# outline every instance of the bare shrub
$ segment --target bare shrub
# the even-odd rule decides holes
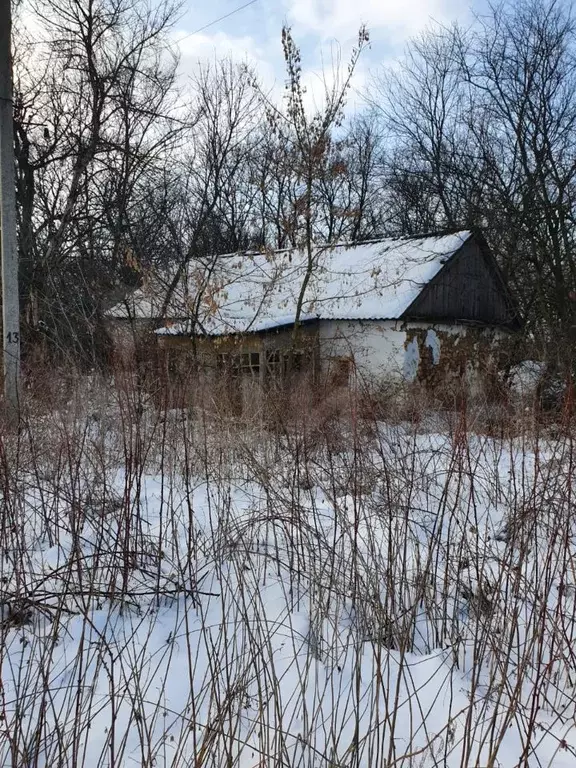
[[[157,399],[146,399],[134,378],[111,384],[78,377],[76,395],[44,412],[27,401],[20,430],[0,437],[0,481],[4,510],[0,526],[0,654],[2,665],[0,762],[4,765],[183,765],[373,766],[559,765],[573,761],[576,563],[573,492],[574,443],[568,420],[554,438],[533,421],[497,436],[474,429],[480,418],[473,408],[433,413],[412,390],[407,401],[421,405],[419,418],[386,420],[373,392],[337,391],[325,402],[296,388],[278,406],[274,428],[264,419],[244,423],[219,412],[208,388],[188,409],[159,408]]]

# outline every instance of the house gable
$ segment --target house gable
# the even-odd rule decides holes
[[[501,273],[488,247],[481,237],[475,236],[465,242],[459,250],[451,257],[440,271],[424,288],[403,314],[402,320],[432,320],[438,322],[460,323],[502,327],[518,329],[521,324],[519,313],[514,301]]]

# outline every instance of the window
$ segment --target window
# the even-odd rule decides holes
[[[253,375],[258,375],[260,371],[260,352],[248,352],[239,356],[239,366],[242,373],[247,373]]]
[[[227,353],[218,354],[217,359],[217,366],[219,370],[228,375],[236,376],[249,374],[254,376],[258,376],[260,371],[260,352],[249,352],[235,355]]]
[[[180,360],[178,355],[174,353],[174,350],[168,350],[166,357],[167,367],[168,374],[172,377],[175,377],[180,371]]]
[[[277,350],[272,351],[268,351],[266,354],[266,372],[270,375],[275,376],[279,376],[282,371],[282,358],[281,353]]]
[[[286,351],[283,356],[283,371],[284,375],[296,374],[302,372],[304,369],[304,353],[300,351]]]
[[[302,351],[284,350],[271,350],[266,353],[266,373],[268,377],[277,379],[286,378],[293,374],[297,374],[305,370],[306,361],[305,355]]]
[[[225,374],[231,373],[231,355],[227,353],[221,353],[217,355],[217,368],[220,373]]]
[[[330,362],[330,366],[331,382],[334,387],[345,387],[349,385],[351,376],[353,371],[353,362],[352,358],[346,357],[344,358],[333,358]]]
[[[287,371],[294,373],[299,373],[303,371],[304,367],[304,353],[300,351],[295,351],[290,354],[285,355],[285,366]]]

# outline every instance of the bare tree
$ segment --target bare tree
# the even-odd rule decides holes
[[[390,209],[398,229],[410,231],[435,228],[480,226],[485,230],[506,273],[519,296],[531,329],[545,339],[564,339],[558,347],[570,348],[575,320],[573,295],[576,279],[574,232],[576,152],[576,57],[574,22],[558,1],[529,1],[492,6],[470,30],[437,27],[413,43],[399,71],[378,77],[370,98],[379,111],[390,146],[387,169]]]
[[[315,196],[319,207],[320,232],[327,242],[352,241],[369,238],[381,232],[386,218],[382,205],[384,197],[381,190],[383,153],[382,135],[372,113],[355,116],[345,128],[341,137],[331,143],[323,171],[317,180]]]
[[[346,99],[357,63],[362,52],[369,43],[369,36],[365,27],[360,28],[357,45],[353,50],[345,75],[335,70],[332,84],[324,77],[324,105],[310,114],[306,107],[304,87],[302,83],[301,54],[288,27],[283,27],[282,40],[287,75],[284,110],[280,110],[268,104],[268,116],[271,127],[285,146],[299,184],[297,197],[294,201],[292,214],[289,220],[293,244],[305,252],[305,270],[296,305],[294,331],[295,340],[299,331],[302,310],[309,282],[318,264],[318,259],[321,252],[316,246],[319,239],[316,228],[318,208],[317,188],[319,180],[326,178],[330,173],[334,178],[333,151],[334,132],[342,126]]]
[[[167,36],[176,9],[168,2],[151,7],[126,0],[48,0],[32,7],[44,38],[31,47],[24,29],[17,43],[15,105],[18,194],[22,248],[22,289],[29,337],[50,339],[53,347],[75,344],[78,351],[85,351],[94,331],[100,295],[111,285],[132,249],[129,212],[145,183],[144,178],[157,167],[167,147],[172,146],[183,125],[176,118],[174,99],[176,60],[171,54]]]
[[[183,209],[186,220],[186,235],[177,245],[173,276],[166,292],[161,315],[165,316],[175,291],[184,278],[191,261],[207,257],[211,260],[207,268],[206,279],[211,274],[219,243],[214,236],[215,229],[221,232],[221,225],[227,218],[239,246],[243,235],[239,229],[238,217],[245,219],[250,206],[249,198],[240,202],[238,178],[242,175],[247,156],[247,147],[259,120],[259,99],[253,86],[254,74],[244,65],[236,65],[230,59],[200,67],[192,83],[200,117],[194,131],[192,150],[179,164],[186,203]],[[195,299],[201,301],[202,289]]]
[[[504,245],[505,265],[535,323],[543,322],[551,331],[554,327],[565,342],[572,338],[576,306],[571,298],[576,282],[576,256],[574,238],[576,151],[576,27],[555,0],[547,3],[525,3],[516,9],[496,8],[477,34],[471,38],[469,55],[461,45],[460,63],[466,83],[471,88],[485,117],[470,126],[488,178],[488,197],[497,216],[495,228]]]

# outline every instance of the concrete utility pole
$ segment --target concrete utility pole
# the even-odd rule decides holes
[[[16,216],[15,177],[13,126],[12,77],[11,46],[11,0],[0,0],[0,225],[1,229],[0,244],[2,264],[3,355],[4,377],[4,389],[6,404],[15,416],[18,412],[19,403],[20,351],[19,293],[18,284],[18,250]]]

